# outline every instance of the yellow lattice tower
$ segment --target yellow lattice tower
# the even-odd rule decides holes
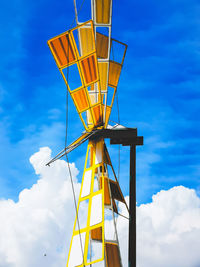
[[[112,213],[117,212],[116,200],[120,201],[126,205],[125,201],[114,172],[113,173],[114,180],[109,178],[108,167],[109,165],[113,171],[112,164],[103,139],[95,141],[90,141],[88,145],[85,164],[77,210],[77,214],[73,230],[73,234],[71,242],[67,266],[87,266],[96,263],[106,261],[107,266],[111,266],[116,267],[121,266],[121,262],[117,235],[111,240],[107,240],[105,237],[105,228],[104,221],[105,209],[110,209]],[[93,252],[95,245],[98,247],[98,252]],[[83,213],[87,210],[86,214]]]

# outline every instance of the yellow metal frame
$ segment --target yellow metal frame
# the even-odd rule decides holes
[[[109,60],[108,64],[107,87],[101,95],[101,84],[99,72],[99,65],[102,62],[97,59],[95,39],[94,30],[94,25],[92,20],[90,20],[80,25],[49,40],[48,44],[55,60],[59,70],[63,78],[69,92],[72,98],[77,111],[86,131],[90,131],[94,128],[106,128],[108,123],[112,108],[117,88],[118,82],[123,64],[127,48],[127,45],[115,39],[111,39],[111,43],[116,42],[124,46],[124,52],[121,63]],[[58,51],[52,48],[52,42],[62,37],[67,35],[67,43],[64,45],[71,51],[70,53],[75,57],[73,61],[67,64],[60,65],[57,57]],[[79,30],[87,28],[91,30],[91,34],[92,50],[82,55],[79,52],[79,48],[81,51],[81,43],[78,50],[77,44],[74,33],[77,29],[79,35]],[[73,90],[71,90],[66,77],[62,70],[75,64],[77,66],[81,81],[81,86]],[[84,108],[80,110],[79,106],[80,101],[76,101],[73,97],[74,93],[80,90],[84,90],[87,100],[87,104]],[[117,79],[116,84],[109,84],[110,66],[111,62],[112,63],[119,65],[120,69],[117,75]],[[96,66],[93,70],[96,79],[94,79],[89,82],[86,81],[86,76],[91,79],[92,73],[89,69],[89,63],[85,63],[88,68],[84,72],[82,61],[91,58],[89,57],[93,57],[92,63]],[[104,92],[109,90],[108,86],[114,88],[114,91],[111,104],[108,106],[106,102],[104,105],[102,99]],[[97,96],[94,104],[92,102],[87,88],[95,84],[97,82]],[[92,109],[96,106],[99,106],[98,120],[95,119],[95,115]],[[87,120],[85,121],[83,116],[84,112],[90,112],[86,116]],[[67,59],[69,56],[69,52],[66,57],[66,51],[61,49]]]
[[[96,50],[94,31],[93,21],[90,20],[74,28],[55,37],[51,39],[47,42],[55,60],[58,68],[64,80],[68,90],[72,98],[78,113],[83,124],[85,129],[89,131],[95,127],[103,128],[103,116],[102,103],[100,83]],[[91,27],[92,39],[94,49],[86,54],[82,56],[79,53],[76,42],[73,32],[82,28],[86,28],[89,23]],[[60,38],[66,35],[68,36],[67,47],[71,46],[74,56],[75,54],[75,60],[69,64],[65,64],[61,66],[58,60],[58,51],[55,52],[52,45],[55,40]],[[76,64],[78,69],[82,85],[81,87],[74,89],[76,90],[71,90],[67,80],[63,72],[63,70],[73,65]],[[86,78],[84,75],[83,67],[81,62],[86,59],[88,59],[92,56],[93,57],[95,66],[95,72],[96,79],[91,81],[92,82],[87,83]],[[87,99],[88,107],[83,110],[79,111],[78,104],[73,98],[73,93],[78,91],[84,89]],[[98,94],[97,100],[93,105],[91,102],[89,93],[87,88],[97,82],[98,90],[97,94]],[[89,111],[91,115],[92,121],[91,125],[84,121],[82,113],[86,111]],[[97,123],[93,112],[93,108],[99,105],[100,107],[99,117],[101,120]],[[91,75],[91,72],[88,72],[88,75]]]
[[[109,60],[109,70],[107,80],[107,94],[109,89],[108,87],[110,87],[114,88],[114,90],[111,103],[110,105],[105,104],[105,106],[103,103],[103,113],[105,114],[104,119],[104,128],[107,128],[108,123],[109,119],[112,109],[116,93],[119,80],[119,78],[116,85],[116,86],[112,84],[109,83],[110,68],[110,64],[112,63],[117,64],[119,65],[121,69],[120,70],[119,77],[120,79],[121,72],[123,65],[127,49],[127,45],[126,44],[119,41],[115,39],[111,38],[111,46],[113,41],[118,43],[124,46],[124,50],[122,58],[122,61],[120,63],[113,60]],[[97,64],[101,64],[101,60],[100,62]],[[102,96],[104,93],[105,92],[102,92]],[[106,111],[105,109],[106,107]]]
[[[70,256],[74,237],[83,233],[86,233],[83,255],[83,261],[81,265],[77,265],[80,267],[87,266],[99,262],[103,261],[105,258],[105,242],[109,243],[105,240],[104,211],[106,207],[105,200],[105,179],[109,179],[107,180],[110,181],[110,179],[104,169],[108,164],[111,168],[115,179],[115,183],[119,189],[123,199],[123,203],[125,204],[128,210],[127,205],[122,193],[116,176],[113,168],[111,160],[106,147],[105,143],[103,139],[96,141],[89,141],[87,149],[86,157],[83,175],[80,193],[77,208],[76,215],[70,247],[68,256],[67,267],[72,267],[69,264]],[[89,247],[90,231],[98,228],[101,227],[102,231],[102,241],[97,241],[102,243],[102,254],[101,258],[91,261],[91,262],[87,259]],[[92,206],[92,201],[93,197],[101,194],[102,202],[102,220],[101,222],[91,226],[90,225]],[[80,218],[80,213],[79,211],[80,205],[84,200],[88,200],[88,205],[87,224],[83,228],[77,229],[76,226],[78,222],[78,218]],[[90,191],[87,196],[82,197],[83,188],[85,176],[86,171],[92,171],[90,187]],[[96,171],[98,167],[102,167],[101,178],[101,184],[100,189],[94,192],[94,182]],[[102,158],[100,163],[96,164],[96,158],[97,145],[100,145],[100,151]],[[108,190],[110,191],[110,185]],[[110,192],[110,197],[112,197]],[[111,204],[109,207],[113,205]]]
[[[102,162],[98,164],[95,164],[96,152],[96,143],[91,141],[90,141],[88,145],[84,169],[83,176],[80,193],[77,208],[77,214],[79,214],[79,210],[80,204],[82,201],[87,200],[89,201],[88,212],[87,222],[87,226],[84,228],[76,230],[76,226],[78,218],[77,215],[75,221],[73,229],[73,233],[70,245],[70,248],[68,256],[67,267],[69,262],[72,245],[73,237],[80,234],[85,232],[86,234],[84,252],[84,258],[83,262],[80,266],[87,266],[104,260],[105,256],[104,251],[105,244],[104,235],[104,179],[102,179],[102,187],[99,191],[93,192],[94,186],[95,171],[98,167],[102,166],[102,177],[104,177],[104,160],[102,156],[102,161]],[[88,262],[87,258],[89,245],[89,237],[90,231],[100,227],[102,228],[102,257],[99,259],[95,260],[91,262]],[[98,195],[101,194],[102,196],[102,222],[92,226],[90,226],[91,212],[92,198],[97,195]],[[82,193],[85,174],[85,172],[91,170],[92,170],[91,186],[90,190],[90,194],[84,197],[81,197]],[[89,159],[89,153],[91,153],[92,157],[92,166],[91,166],[87,168],[87,164]],[[104,150],[104,140],[102,139],[103,140],[99,141],[101,144],[102,150],[102,154],[103,156]]]

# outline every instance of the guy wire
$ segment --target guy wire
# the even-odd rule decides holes
[[[78,10],[77,12],[76,0],[73,1],[74,5],[75,16],[70,27],[71,28],[74,24],[75,20],[78,25],[78,15],[81,11],[84,3],[86,1],[84,0],[83,0],[81,4],[79,9]]]
[[[75,191],[73,181],[70,165],[68,157],[66,152],[65,157],[66,155],[66,157],[68,169],[71,183],[73,195],[75,209],[76,211],[76,215],[78,227],[80,242],[81,249],[83,261],[83,265],[85,266],[84,261],[84,254],[82,240],[80,230],[80,225],[78,213],[76,199]],[[66,124],[65,141],[65,151],[67,146],[68,128],[68,89],[67,87],[66,100]],[[67,67],[67,86],[69,85],[68,80],[69,82],[69,67]],[[68,55],[67,59],[69,60],[69,44],[68,47],[68,51],[67,55]],[[67,63],[69,63],[68,61]]]

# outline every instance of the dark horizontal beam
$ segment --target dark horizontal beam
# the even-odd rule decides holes
[[[117,129],[113,128],[115,129],[103,129],[97,132],[91,136],[90,140],[96,140],[103,137],[104,138],[109,138],[110,140],[110,144],[122,144],[123,146],[138,145],[143,145],[143,137],[141,136],[137,136],[137,128],[127,128]]]
[[[123,129],[103,129],[95,133],[90,139],[97,139],[102,137],[105,138],[129,138],[136,137],[137,135],[137,128],[125,128]]]
[[[111,144],[122,144],[123,146],[138,145],[143,145],[143,137],[137,136],[137,128],[129,128],[123,127],[125,128],[118,128],[114,127],[110,129],[97,129],[87,133],[88,134],[85,133],[80,137],[59,153],[45,165],[49,165],[58,159],[62,158],[62,157],[70,152],[89,139],[90,140],[97,140],[100,138],[109,138]]]
[[[143,145],[143,137],[141,136],[136,136],[138,137],[128,138],[111,138],[110,140],[110,144],[122,144],[124,146],[139,145]]]

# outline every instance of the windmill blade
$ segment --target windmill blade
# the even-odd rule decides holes
[[[92,19],[72,29],[49,40],[48,44],[64,80],[75,105],[77,111],[84,126],[87,131],[90,131],[96,127],[101,127],[103,124],[103,116],[101,95],[99,73],[98,69],[94,31]]]
[[[112,0],[92,0],[92,18],[94,22],[94,26],[96,42],[97,54],[97,58],[99,70],[101,90],[102,90],[103,113],[103,118],[104,126],[106,129],[108,122],[111,111],[111,108],[107,108],[108,83],[109,77],[109,62],[110,58],[111,38],[112,15]]]
[[[127,47],[126,45],[116,40],[111,38],[112,1],[102,0],[93,0],[92,15],[93,13],[93,20],[80,24],[76,27],[64,33],[49,40],[48,44],[69,91],[81,120],[86,130],[89,131],[97,127],[107,127],[112,108],[123,63]],[[116,47],[121,47],[121,49],[116,49]]]
[[[101,90],[103,106],[103,116],[104,128],[106,128],[108,124],[109,119],[113,105],[114,100],[120,75],[124,60],[127,48],[127,45],[112,38],[111,39],[112,20],[112,0],[92,0],[92,18],[94,22],[94,28],[95,32],[96,44],[97,57],[100,79]]]
[[[111,48],[110,56],[109,60],[106,59],[104,60],[108,53],[106,52],[107,50],[109,40],[108,36],[98,32],[96,32],[96,38],[97,56],[99,71],[101,88],[101,92],[104,112],[104,127],[106,128],[108,124],[109,119],[113,105],[116,92],[121,72],[122,67],[124,62],[125,54],[126,56],[127,45],[115,39],[111,38]]]
[[[94,29],[96,42],[97,56],[98,65],[100,80],[100,84],[102,95],[101,93],[102,101],[104,102],[102,107],[103,111],[103,123],[105,128],[106,128],[112,107],[111,103],[107,103],[108,95],[112,94],[114,96],[116,91],[115,87],[108,90],[109,88],[108,86],[110,61],[111,39],[112,14],[112,0],[92,0],[91,2],[92,6],[91,7],[92,19],[94,23]],[[83,50],[88,46],[87,39],[84,39],[81,33],[79,35],[79,43]],[[76,1],[74,0],[75,11],[77,24],[80,25],[78,14],[76,6]],[[114,68],[119,71],[119,68]],[[112,72],[113,74],[113,67]]]

